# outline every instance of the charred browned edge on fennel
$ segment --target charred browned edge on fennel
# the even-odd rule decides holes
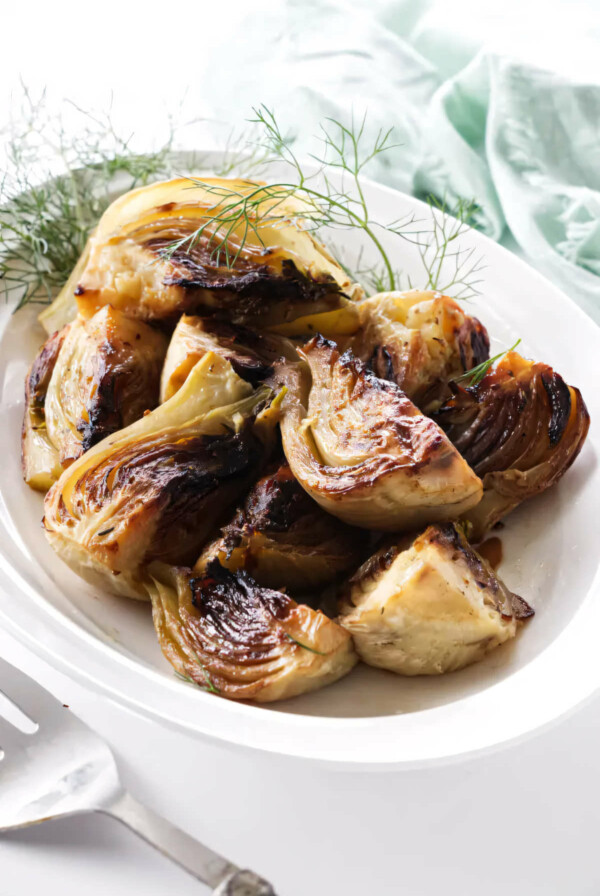
[[[258,332],[240,324],[234,324],[228,321],[210,317],[202,319],[202,330],[217,340],[224,350],[224,356],[231,364],[234,370],[241,378],[254,385],[262,381],[273,372],[273,363],[277,354],[269,338]]]
[[[545,364],[536,363],[525,373],[516,374],[505,368],[493,369],[476,385],[464,387],[457,383],[450,383],[453,396],[432,416],[443,428],[466,460],[479,476],[491,471],[502,471],[510,468],[513,461],[528,445],[526,441],[528,432],[524,427],[528,414],[543,422],[550,448],[556,448],[567,430],[572,412],[572,393],[576,398],[578,411],[589,423],[589,415],[578,389],[571,390],[560,375]],[[573,462],[584,441],[585,432],[567,465]]]
[[[255,533],[285,533],[302,518],[319,511],[318,507],[302,488],[285,462],[281,463],[255,484],[229,524],[222,529],[223,545],[228,556],[241,544],[244,538],[251,537]]]
[[[410,420],[415,417],[426,419],[395,382],[378,377],[374,372],[349,349],[340,354],[336,344],[318,334],[304,346],[303,351],[308,355],[314,351],[328,352],[330,369],[337,364],[340,370],[349,374],[353,380],[352,396],[371,393],[375,399],[390,406],[386,414],[382,406],[379,426],[393,427],[398,437],[399,441],[409,447],[413,437],[413,425]],[[436,466],[440,468],[453,465],[455,459],[452,450],[439,455],[439,449],[447,443],[442,432],[430,424],[430,428],[425,439],[419,443],[420,458],[415,454],[407,471],[411,476],[416,476],[432,462],[432,455],[436,455]],[[389,454],[378,459],[378,469],[373,476],[377,477],[398,467],[398,462]],[[336,472],[338,468],[329,468]]]
[[[26,439],[28,431],[45,429],[45,401],[52,374],[56,365],[59,353],[66,336],[67,328],[63,328],[50,336],[39,350],[30,367],[25,380],[25,401],[24,414],[21,431],[21,468],[26,479],[27,475]]]
[[[559,374],[552,370],[541,372],[541,379],[548,397],[551,409],[551,415],[548,427],[548,436],[551,445],[556,445],[560,440],[567,426],[570,417],[572,404],[570,389]]]
[[[143,394],[131,395],[130,400],[140,404],[139,413],[134,415],[132,420],[125,420],[124,415],[126,394],[131,388],[132,367],[129,363],[117,360],[118,352],[108,339],[104,341],[94,360],[94,381],[96,388],[87,408],[87,420],[80,420],[77,427],[82,436],[81,448],[83,453],[110,435],[117,432],[142,414],[144,410],[151,410],[157,406],[159,398],[160,376],[161,368],[158,362],[148,371],[143,384]]]
[[[352,587],[372,580],[376,580],[390,568],[399,555],[412,546],[419,548],[424,543],[436,545],[455,562],[465,562],[479,588],[486,591],[487,596],[497,610],[506,618],[525,619],[534,615],[534,611],[525,600],[504,586],[489,567],[470,545],[461,527],[453,523],[439,523],[429,527],[423,532],[410,534],[390,540],[371,556],[348,581],[345,587],[339,594],[340,607],[347,604],[356,605],[352,598]]]
[[[297,604],[284,594],[258,585],[246,572],[241,571],[234,573],[222,567],[217,560],[212,560],[208,565],[204,576],[190,578],[192,602],[201,620],[203,632],[208,637],[204,645],[206,652],[217,652],[224,647],[234,653],[237,649],[248,650],[250,658],[261,659],[263,653],[269,651],[278,644],[287,640],[285,632],[272,623],[286,619]]]
[[[42,346],[32,363],[26,379],[25,390],[26,407],[32,407],[43,409],[50,380],[66,335],[67,328],[63,328],[50,336]]]
[[[316,334],[304,345],[302,350],[308,355],[316,351],[327,352],[330,356],[328,362],[331,369],[338,363],[340,369],[352,374],[356,381],[362,380],[365,387],[381,393],[401,398],[405,401],[410,401],[393,380],[381,377],[376,374],[368,363],[364,362],[357,357],[350,348],[345,350],[341,355],[336,343],[324,337],[320,334]]]
[[[490,344],[488,332],[484,325],[476,318],[467,316],[458,333],[458,340],[461,362],[464,370],[466,371],[481,364],[489,358],[489,354]],[[470,354],[466,350],[467,340],[470,346]]]
[[[262,531],[284,532],[303,516],[315,510],[317,506],[301,487],[293,475],[287,463],[282,463],[274,472],[262,478],[248,496],[244,504],[243,513],[245,521],[252,529]]]
[[[324,273],[316,277],[302,273],[291,259],[283,258],[280,272],[276,272],[267,264],[258,264],[253,260],[240,255],[231,268],[224,264],[219,264],[214,249],[207,240],[200,240],[195,246],[178,248],[169,257],[172,264],[182,272],[165,278],[163,282],[167,286],[178,286],[190,291],[201,290],[221,291],[235,295],[244,308],[252,308],[257,311],[276,302],[299,301],[304,303],[328,301],[335,308],[344,295],[340,286],[330,274]],[[168,238],[154,238],[144,243],[149,250],[158,255],[170,245]],[[273,249],[264,249],[263,258],[273,253]]]
[[[505,588],[501,593],[498,579],[489,567],[470,545],[461,529],[452,523],[433,525],[426,532],[429,543],[436,543],[451,554],[453,562],[461,559],[466,563],[479,587],[487,590],[491,597],[495,599],[496,608],[506,616],[518,619],[525,619],[534,615],[534,611],[524,599]],[[508,606],[505,604],[508,596]]]
[[[233,499],[245,487],[248,477],[256,472],[264,458],[264,446],[254,434],[250,425],[246,425],[240,432],[214,436],[206,435],[169,441],[160,441],[117,449],[97,467],[87,469],[75,486],[73,502],[84,501],[89,507],[98,509],[114,499],[116,493],[143,495],[143,504],[139,513],[156,514],[157,525],[146,553],[146,560],[163,560],[167,562],[192,562],[200,545],[195,529],[206,522],[207,500],[211,500],[210,515],[212,520],[228,506],[220,500],[220,487],[235,486]],[[61,495],[56,516],[61,524],[70,525],[71,516]],[[102,544],[110,551],[112,542],[109,536]]]

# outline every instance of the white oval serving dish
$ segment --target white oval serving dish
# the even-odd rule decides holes
[[[482,663],[443,677],[408,679],[362,666],[333,687],[270,707],[239,704],[220,699],[177,679],[158,649],[148,605],[109,596],[84,583],[54,556],[41,531],[42,499],[22,482],[20,468],[20,433],[25,372],[43,337],[34,305],[12,316],[9,306],[0,307],[0,445],[4,459],[0,469],[0,616],[4,626],[54,665],[145,716],[194,734],[238,746],[348,766],[393,767],[442,761],[509,742],[550,723],[590,696],[600,685],[600,652],[596,643],[600,624],[599,519],[600,483],[598,422],[600,418],[600,329],[563,294],[523,262],[479,233],[471,232],[460,241],[485,258],[483,294],[468,306],[489,328],[493,351],[505,348],[521,336],[523,354],[548,363],[582,391],[592,418],[589,438],[578,460],[554,489],[518,509],[507,520],[502,535],[505,559],[500,571],[508,586],[531,602],[537,614],[513,642],[498,649]],[[411,213],[418,219],[430,218],[428,207],[408,196],[367,181],[364,188],[375,219],[390,221]],[[417,247],[388,239],[385,244],[416,286],[423,280]],[[346,259],[356,258],[362,246],[359,237],[344,240]]]

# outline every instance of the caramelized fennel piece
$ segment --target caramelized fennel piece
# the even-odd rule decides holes
[[[265,379],[272,371],[273,362],[283,357],[293,359],[297,356],[291,343],[284,338],[251,330],[245,327],[214,319],[182,315],[172,335],[163,369],[161,381],[161,402],[168,400],[182,386],[193,367],[209,350],[226,358],[240,377],[254,385]]]
[[[23,478],[31,488],[46,492],[60,475],[62,470],[57,450],[48,436],[45,406],[48,389],[60,350],[69,328],[68,325],[48,338],[39,351],[28,372],[25,383],[25,405],[21,441],[21,458]]]
[[[232,573],[213,560],[202,575],[196,576],[190,570],[153,564],[148,568],[153,581],[148,587],[152,602],[154,623],[162,651],[177,673],[207,690],[227,698],[269,702],[281,700],[323,687],[346,675],[357,661],[350,634],[320,612],[299,604],[283,593],[262,587],[244,572]]]
[[[343,523],[327,514],[309,497],[296,480],[285,461],[257,482],[233,518],[221,531],[221,537],[206,547],[194,567],[195,572],[204,573],[211,561],[217,558],[221,565],[232,571],[245,570],[260,584],[269,588],[283,589],[300,594],[323,588],[357,565],[368,535]]]
[[[361,302],[351,301],[334,310],[311,314],[297,318],[293,321],[269,327],[270,332],[295,339],[304,342],[307,338],[318,334],[345,346],[348,341],[359,329],[361,325],[360,310]]]
[[[60,463],[64,467],[107,436],[129,425],[158,404],[160,375],[167,348],[167,341],[164,335],[141,321],[137,321],[106,305],[89,320],[78,317],[69,325],[57,358],[48,388],[45,403],[45,415],[48,436],[58,452]]]
[[[433,521],[454,519],[480,501],[482,487],[480,481],[436,424],[421,413],[396,385],[379,379],[348,351],[341,356],[334,344],[316,336],[298,352],[306,363],[277,366],[273,382],[287,387],[281,428],[284,451],[292,472],[305,490],[328,512],[351,524],[370,529],[400,531]]]
[[[489,565],[469,544],[460,528],[453,524],[431,525],[411,542],[411,537],[383,548],[367,561],[349,581],[340,602],[339,623],[352,634],[357,652],[366,663],[408,676],[439,674],[459,669],[480,660],[495,647],[516,635],[521,621],[533,615],[533,611],[524,600],[508,590]]]
[[[353,343],[354,350],[362,359],[369,362],[376,376],[396,383],[414,403],[427,413],[449,394],[447,382],[489,358],[489,339],[486,329],[477,319],[466,314],[458,303],[447,296],[435,292],[412,290],[407,292],[381,293],[359,303],[360,330]]]
[[[126,596],[146,598],[142,583],[144,566],[153,559],[171,563],[191,563],[228,508],[243,494],[260,471],[271,450],[277,416],[275,404],[268,407],[272,393],[266,386],[254,393],[250,385],[239,378],[225,360],[209,352],[197,365],[184,386],[172,399],[127,428],[101,442],[68,467],[46,496],[44,526],[48,539],[61,558],[83,577]]]
[[[433,415],[468,463],[483,480],[484,492],[482,502],[465,515],[473,527],[472,538],[477,541],[499,520],[524,500],[539,494],[557,482],[576,458],[584,443],[589,427],[589,414],[579,390],[570,386],[547,364],[530,362],[515,352],[508,352],[477,385],[465,388],[459,384],[452,384],[453,396]]]
[[[204,308],[237,323],[258,319],[262,325],[278,324],[306,314],[334,309],[363,294],[323,246],[300,223],[304,207],[300,200],[277,201],[266,196],[259,207],[259,218],[249,206],[250,227],[244,220],[231,226],[215,220],[234,199],[250,196],[260,199],[264,184],[232,179],[208,178],[201,184],[185,177],[138,188],[118,198],[104,213],[90,241],[89,252],[75,288],[79,312],[88,317],[107,303],[143,320],[176,319],[179,314]],[[278,215],[289,214],[289,219],[275,221],[267,214],[276,202]],[[166,257],[163,251],[177,242],[178,247]],[[216,251],[227,230],[227,239],[220,252]],[[200,237],[193,236],[205,224],[206,228]]]

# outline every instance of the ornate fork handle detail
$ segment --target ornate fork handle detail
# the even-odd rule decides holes
[[[248,870],[243,870],[199,842],[136,800],[126,791],[121,790],[108,802],[102,807],[102,811],[114,817],[132,829],[145,840],[203,882],[214,888],[215,896],[277,896],[270,884],[259,876]]]
[[[214,896],[276,896],[275,892],[269,883],[254,873],[248,870],[242,870],[236,872],[221,883],[214,892]]]

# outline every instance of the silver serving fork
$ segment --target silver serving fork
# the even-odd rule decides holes
[[[44,689],[14,667],[0,659],[0,691],[38,727],[35,733],[26,734],[0,716],[0,747],[3,753],[0,763],[0,831],[6,831],[58,817],[93,811],[105,813],[121,821],[157,849],[214,890],[214,896],[277,896],[270,884],[252,872],[239,868],[188,835],[135,800],[122,786],[114,758],[106,743]]]

